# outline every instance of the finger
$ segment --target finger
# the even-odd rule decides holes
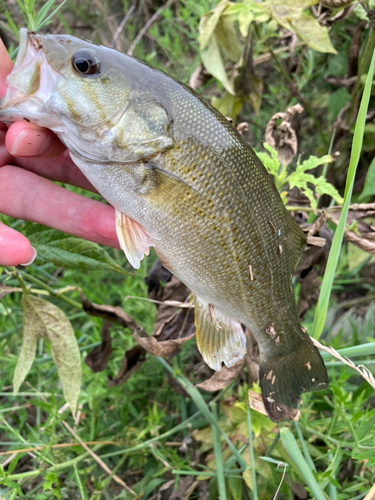
[[[0,266],[7,266],[28,265],[32,263],[36,256],[36,252],[27,239],[22,235],[13,229],[8,227],[0,222]]]
[[[69,191],[43,178],[19,168],[11,166],[5,166],[0,169],[0,212],[13,217],[40,223],[64,232],[101,244],[119,248],[115,227],[115,215],[113,207],[83,197]]]
[[[9,163],[13,160],[7,149],[5,144],[6,130],[7,129],[4,130],[1,126],[0,129],[0,167],[5,164]]]
[[[66,148],[54,133],[48,129],[39,126],[33,123],[16,122],[11,125],[6,136],[6,147],[11,155],[17,157],[30,157],[37,156],[40,158],[52,158],[58,156],[64,152]]]
[[[12,71],[13,67],[13,63],[8,53],[6,48],[1,39],[0,40],[0,59],[1,63],[0,68],[0,98],[4,97],[7,89],[7,86],[5,80],[8,74]]]

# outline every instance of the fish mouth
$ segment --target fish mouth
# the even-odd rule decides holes
[[[13,70],[8,76],[6,80],[8,85],[6,95],[0,102],[0,120],[6,122],[11,123],[23,119],[37,123],[46,115],[46,103],[56,88],[58,80],[61,76],[48,63],[43,47],[43,36],[39,35],[24,28],[20,30],[20,42],[19,49]]]

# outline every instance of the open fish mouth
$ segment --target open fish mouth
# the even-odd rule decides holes
[[[20,43],[17,58],[12,72],[8,75],[7,80],[8,87],[6,95],[0,102],[0,120],[11,123],[23,119],[37,123],[41,120],[45,121],[45,118],[48,113],[47,106],[48,100],[55,90],[61,75],[50,66],[47,60],[43,47],[42,36],[26,29],[20,29]]]

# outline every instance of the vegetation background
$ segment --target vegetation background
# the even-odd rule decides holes
[[[142,261],[141,270],[133,273],[120,251],[98,247],[42,227],[1,216],[2,221],[24,232],[38,250],[38,260],[26,269],[0,268],[0,498],[11,499],[222,499],[374,499],[375,455],[375,406],[373,377],[375,272],[374,264],[375,126],[374,86],[372,75],[374,40],[374,1],[282,1],[150,0],[36,2],[32,0],[5,0],[0,5],[0,35],[14,56],[20,26],[47,32],[72,34],[118,48],[190,85],[228,117],[260,155],[273,177],[287,206],[312,239],[296,271],[294,287],[302,322],[312,336],[354,360],[350,368],[346,360],[324,354],[330,378],[329,390],[304,396],[299,422],[278,428],[265,416],[247,406],[248,389],[259,392],[256,383],[257,352],[255,344],[240,372],[225,373],[225,377],[212,379],[194,345],[190,313],[183,309],[175,315],[167,332],[166,320],[177,308],[128,297],[185,300],[188,291],[154,265],[155,255]],[[38,338],[36,358],[17,396],[12,391],[26,376],[18,362],[23,337],[30,338],[30,308],[38,311],[42,326],[49,330],[42,308],[59,319],[72,337],[73,360],[68,376],[52,361],[60,347]],[[155,319],[164,336],[140,347],[131,335],[139,326],[150,335],[155,331]],[[79,405],[73,418],[63,394],[73,406]]]

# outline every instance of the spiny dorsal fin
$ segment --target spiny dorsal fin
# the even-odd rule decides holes
[[[228,367],[232,366],[242,359],[246,353],[246,339],[241,324],[238,322],[227,318],[216,310],[212,305],[206,303],[195,297],[195,321],[197,346],[204,360],[209,367],[217,371],[221,371],[222,361]]]
[[[154,243],[152,243],[150,234],[138,223],[125,215],[123,213],[116,209],[115,213],[116,227],[116,231],[120,246],[133,268],[138,269],[140,266],[140,262],[144,256],[149,254],[150,246],[154,246]]]

